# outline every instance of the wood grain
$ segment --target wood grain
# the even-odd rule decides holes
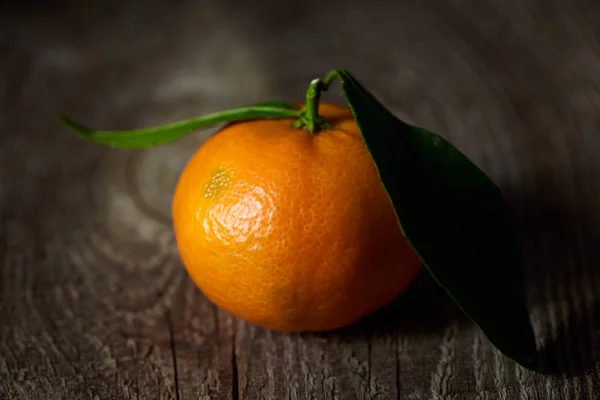
[[[363,2],[308,1],[301,11],[284,3],[241,5],[234,1],[172,2],[165,0],[85,3],[72,1],[45,2],[8,2],[0,15],[0,346],[0,399],[600,399],[600,253],[595,249],[600,240],[600,6],[588,0],[550,2],[539,0],[380,2],[377,7]],[[143,151],[103,149],[73,137],[54,118],[58,110],[98,127],[133,127],[163,122],[266,99],[300,100],[309,80],[339,66],[348,68],[398,116],[444,135],[484,169],[503,189],[518,229],[532,321],[548,367],[547,375],[524,370],[501,355],[424,274],[394,303],[350,327],[323,334],[284,334],[256,328],[216,308],[192,285],[179,261],[170,224],[169,207],[174,184],[188,157],[215,129],[205,130],[169,146]],[[342,96],[334,89],[327,100],[342,102]]]

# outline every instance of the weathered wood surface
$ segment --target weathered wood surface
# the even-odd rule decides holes
[[[599,355],[600,302],[600,114],[600,5],[593,1],[500,0],[347,2],[343,8],[321,1],[263,6],[243,2],[142,0],[127,2],[38,2],[37,11],[26,10],[35,2],[7,2],[0,20],[0,399],[262,399],[583,399],[600,398]],[[141,152],[104,149],[76,139],[58,124],[54,114],[60,109],[97,127],[133,127],[157,123],[266,99],[300,100],[308,80],[340,65],[349,69],[401,117],[443,134],[486,170],[505,191],[520,232],[530,309],[537,338],[555,372],[546,376],[523,370],[499,354],[428,279],[421,279],[394,304],[353,326],[326,334],[281,334],[255,328],[213,307],[191,283],[178,260],[169,221],[170,193],[189,154],[214,130],[207,130],[167,147]],[[341,101],[339,94],[327,94],[329,100]]]

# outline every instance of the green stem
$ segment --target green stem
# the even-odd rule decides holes
[[[306,129],[312,134],[316,133],[318,130],[332,127],[318,115],[318,109],[322,91],[327,91],[332,82],[338,75],[337,70],[331,70],[326,76],[324,80],[318,79],[311,81],[306,92],[306,99],[302,117],[295,122],[292,126],[299,128]]]
[[[324,86],[323,91],[327,91],[333,80],[339,76],[338,71],[338,70],[333,69],[335,70],[332,70],[328,73],[323,81]]]
[[[323,83],[320,79],[314,79],[310,84],[307,90],[306,95],[305,112],[304,119],[306,128],[312,133],[316,131],[319,118],[318,113],[318,109]]]

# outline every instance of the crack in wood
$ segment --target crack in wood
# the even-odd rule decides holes
[[[174,332],[173,325],[170,312],[167,312],[166,316],[167,320],[168,328],[169,332],[170,346],[173,366],[174,382],[176,399],[180,400],[179,378],[178,374],[177,355],[175,337]]]
[[[232,368],[232,400],[239,400],[239,377],[237,357],[236,343],[235,332],[233,332],[232,335],[231,368]]]
[[[401,339],[396,337],[394,341],[395,346],[394,347],[395,362],[396,372],[395,378],[396,392],[396,400],[400,400],[401,396],[401,387],[400,364],[400,358],[399,353],[400,349],[400,345],[399,343]]]

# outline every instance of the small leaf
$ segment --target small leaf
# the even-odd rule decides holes
[[[465,313],[477,324],[492,343],[502,352],[527,368],[533,369],[536,358],[536,344],[525,301],[523,280],[514,235],[509,224],[500,190],[479,168],[441,136],[402,122],[390,113],[346,70],[338,70],[344,94],[358,124],[363,137],[394,207],[403,232],[430,273]]]
[[[92,129],[72,120],[64,115],[60,115],[61,120],[73,131],[81,137],[89,141],[113,147],[140,149],[165,144],[179,139],[202,127],[236,121],[260,118],[299,118],[302,111],[288,103],[278,102],[269,102],[257,105],[223,111],[155,127],[124,131],[114,130],[98,130]]]

